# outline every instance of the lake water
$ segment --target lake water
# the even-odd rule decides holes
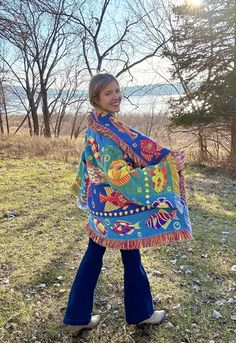
[[[168,108],[168,102],[170,98],[179,97],[175,95],[145,95],[143,96],[133,96],[127,97],[129,98],[124,97],[121,104],[121,113],[133,114],[144,113],[153,113],[157,114],[166,112]],[[20,103],[17,97],[11,95],[11,97],[8,101],[8,110],[9,114],[25,115],[26,111]],[[85,101],[81,107],[79,112],[89,111],[91,107],[88,101]],[[68,106],[66,112],[69,113],[75,113],[75,104],[72,106]],[[53,98],[49,99],[49,104],[53,99]],[[39,114],[42,112],[39,108]],[[25,105],[28,102],[25,100]]]
[[[162,113],[166,113],[168,109],[168,102],[171,98],[175,98],[178,96],[168,96],[164,95],[160,96],[152,95],[149,95],[145,96],[132,96],[128,98],[128,99],[124,97],[121,104],[121,110],[120,112],[125,114],[152,113],[158,114]],[[88,101],[86,102],[85,102],[81,109],[82,113],[84,111],[88,111],[92,108]]]
[[[123,99],[121,107],[121,112],[126,113],[156,113],[154,114],[160,113],[164,113],[167,111],[169,104],[168,106],[168,102],[171,98],[175,98],[178,96],[160,95],[161,96],[153,95],[148,95],[146,96],[133,96],[128,99],[130,100],[124,99]]]

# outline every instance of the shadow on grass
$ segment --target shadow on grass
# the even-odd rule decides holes
[[[169,280],[170,289],[165,290],[166,294],[172,294],[171,284],[173,283],[176,288],[181,288],[182,292],[186,293],[185,303],[189,310],[190,316],[189,321],[197,322],[198,313],[201,304],[211,305],[216,300],[219,295],[219,286],[231,277],[227,271],[220,268],[220,260],[227,256],[233,254],[233,250],[226,244],[222,246],[219,242],[225,218],[224,211],[215,213],[211,211],[210,207],[206,209],[196,203],[192,204],[190,213],[195,217],[194,221],[193,234],[194,240],[188,246],[184,242],[180,244],[175,244],[165,247],[161,250],[161,262],[169,271],[174,266],[170,264],[170,259],[180,258],[175,267],[176,270],[183,264],[193,269],[191,274],[186,274],[182,271],[176,274],[172,271],[173,280]],[[107,311],[104,315],[106,318],[104,322],[105,326],[100,326],[100,328],[91,332],[85,331],[79,336],[71,341],[75,342],[131,342],[157,342],[158,335],[164,326],[147,326],[143,327],[131,326],[126,325],[122,316],[115,318],[111,312]],[[54,298],[59,303],[62,296],[64,305],[66,307],[66,301],[63,294],[58,294],[58,290],[54,284],[58,282],[57,277],[62,274],[65,282],[62,287],[69,290],[71,282],[67,274],[75,275],[76,269],[72,273],[68,270],[68,266],[75,256],[75,250],[80,250],[80,242],[82,242],[86,234],[85,232],[79,240],[71,242],[62,250],[59,249],[54,258],[40,271],[35,276],[31,283],[26,286],[34,290],[40,284],[46,284],[45,292],[47,296],[51,298],[42,306],[50,306]],[[56,315],[55,314],[46,321],[37,322],[37,329],[40,334],[38,340],[44,342],[71,342],[70,337],[65,334],[62,326],[57,319],[63,317],[63,312],[58,309]],[[107,289],[107,281],[106,277],[100,277],[97,289],[97,298],[111,295]],[[159,265],[154,262],[155,250],[151,249],[148,255],[151,261],[151,268],[154,270]],[[186,319],[181,315],[173,319],[174,325],[181,325],[181,321]],[[75,209],[68,210],[62,215],[70,217],[76,213]],[[192,290],[197,278],[199,280],[201,289],[197,291]],[[28,333],[34,325],[34,317],[32,317],[29,326]],[[123,292],[119,290],[114,294],[118,297],[123,297]],[[174,333],[173,337],[170,341],[164,339],[162,335],[162,342],[175,342]],[[222,251],[217,261],[215,251],[218,249]],[[203,259],[200,254],[209,252],[209,257]],[[122,282],[122,275],[120,275],[120,282],[114,286],[118,289]],[[228,218],[228,225],[235,225],[234,221]],[[179,332],[178,337],[179,342],[185,339]],[[193,250],[190,254],[186,252],[187,248],[191,246]],[[94,305],[99,309],[101,303],[97,300]],[[188,255],[187,259],[181,260],[181,254]],[[30,340],[34,329],[34,327],[27,338]],[[113,260],[107,264],[112,269]],[[215,218],[213,223],[208,221],[209,218]],[[232,229],[232,239],[236,239]],[[82,243],[83,248],[82,255],[86,248]],[[110,277],[111,281],[114,277],[112,272]],[[113,340],[117,336],[120,340]],[[211,279],[206,279],[208,274]],[[196,299],[198,304],[194,307],[191,307],[196,304]],[[208,327],[213,332],[214,328]],[[219,326],[218,330],[223,329]],[[206,331],[203,335],[207,335]]]
[[[235,172],[236,171],[230,168],[227,168],[223,165],[215,166],[211,166],[198,162],[193,163],[192,161],[192,163],[188,163],[189,169],[190,168],[194,171],[203,173],[205,175],[210,178],[213,177],[217,176],[221,176],[223,175],[233,180],[236,180]]]

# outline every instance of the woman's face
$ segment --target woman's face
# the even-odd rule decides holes
[[[120,104],[122,97],[119,86],[116,81],[111,81],[106,87],[101,90],[97,103],[100,109],[107,112],[112,113],[119,112],[120,110]]]

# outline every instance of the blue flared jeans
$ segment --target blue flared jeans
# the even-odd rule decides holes
[[[91,239],[89,239],[88,247],[83,257],[73,283],[71,289],[64,319],[64,324],[75,325],[85,325],[89,323],[91,319],[92,313],[94,293],[98,278],[101,271],[103,258],[106,248],[97,244]],[[154,313],[154,308],[148,279],[145,271],[142,265],[140,252],[137,248],[136,250],[120,250],[123,264],[124,266],[124,298],[126,322],[129,324],[136,324],[150,317]]]

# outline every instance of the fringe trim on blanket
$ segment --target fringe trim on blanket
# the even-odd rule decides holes
[[[136,240],[114,240],[99,236],[95,234],[87,223],[86,228],[87,232],[88,231],[90,238],[98,244],[105,247],[117,249],[128,250],[138,249],[142,248],[159,246],[164,245],[171,243],[175,241],[183,241],[192,239],[192,233],[189,231],[180,230],[163,234],[157,236],[144,238]]]
[[[148,162],[147,162],[138,156],[128,144],[122,140],[119,136],[114,133],[108,128],[94,121],[91,117],[92,116],[88,116],[87,121],[88,119],[88,126],[96,132],[103,134],[107,136],[117,144],[118,144],[121,149],[136,163],[140,166],[144,167],[148,166]],[[182,172],[179,172],[179,186],[181,198],[186,202],[186,197],[184,181],[184,176]]]
[[[183,202],[186,202],[186,197],[185,182],[185,178],[183,172],[179,172],[179,185],[181,198],[185,201]]]

